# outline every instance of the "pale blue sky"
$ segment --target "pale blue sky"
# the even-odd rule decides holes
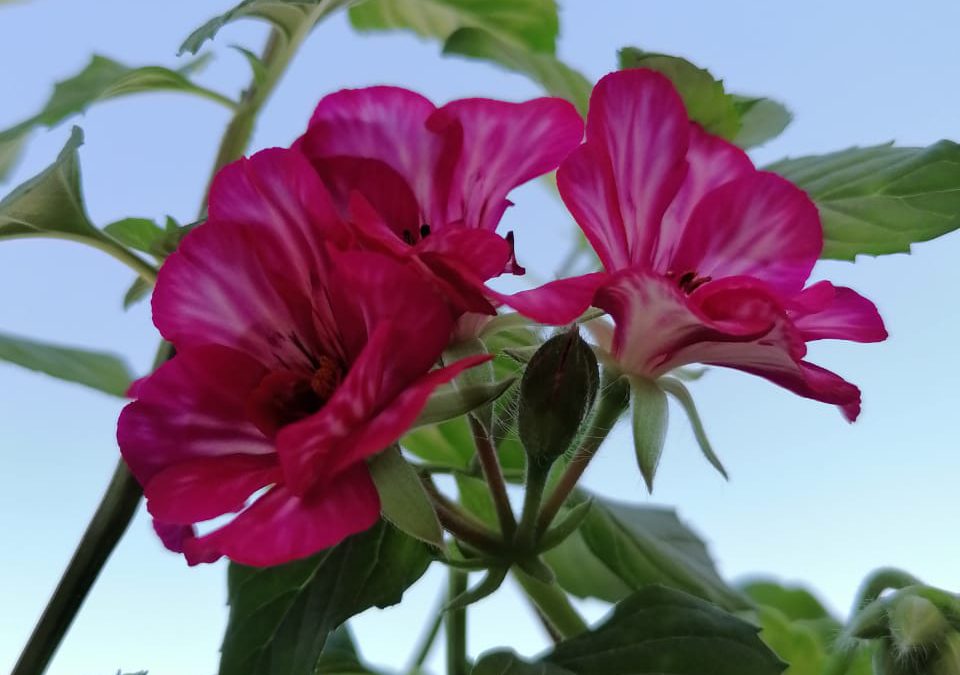
[[[932,583],[956,589],[959,545],[951,536],[960,513],[955,484],[960,468],[955,422],[960,364],[956,355],[960,318],[955,267],[960,255],[960,236],[955,234],[905,255],[821,265],[816,274],[854,287],[878,302],[892,337],[879,346],[816,344],[815,360],[844,374],[864,388],[864,414],[852,427],[831,407],[806,401],[746,375],[715,371],[694,386],[701,413],[733,479],[726,484],[700,459],[684,418],[675,414],[654,499],[646,495],[625,434],[617,433],[587,474],[588,486],[619,498],[672,505],[708,539],[725,575],[734,577],[760,572],[813,585],[837,611],[845,611],[862,576],[880,564],[901,566]],[[595,79],[613,67],[615,49],[627,44],[686,56],[724,78],[733,91],[774,96],[795,111],[796,121],[782,137],[754,153],[759,161],[891,140],[918,145],[960,135],[960,63],[954,42],[960,7],[949,0],[904,3],[867,1],[774,3],[758,0],[717,3],[566,0],[560,54]],[[0,494],[0,672],[11,666],[97,502],[117,457],[113,428],[121,402],[0,363],[0,452],[6,484]],[[159,547],[142,512],[115,554],[50,669],[51,675],[111,675],[118,670],[150,669],[151,675],[213,674],[225,617],[224,565],[191,568]],[[90,213],[99,224],[129,215],[191,219],[227,112],[203,101],[167,94],[125,99],[99,106],[81,121],[88,140],[81,154]],[[94,51],[134,64],[175,63],[176,46],[193,27],[227,7],[230,1],[158,2],[37,0],[0,9],[0,129],[36,111],[53,81],[77,71]],[[145,304],[124,314],[119,301],[132,274],[98,252],[58,241],[0,243],[0,330],[124,353],[139,370],[147,368],[156,340]],[[301,131],[317,98],[340,87],[382,83],[404,84],[441,101],[472,94],[521,100],[539,93],[532,83],[483,64],[439,57],[439,46],[404,35],[357,38],[340,15],[314,33],[268,107],[253,141],[256,148],[287,143]],[[356,622],[366,655],[374,662],[402,666],[442,583],[437,570],[412,589],[402,609],[366,615]],[[563,255],[568,220],[553,199],[538,184],[518,191],[508,221],[519,232],[522,261],[546,275]],[[507,644],[530,654],[546,643],[526,608],[510,588],[476,607],[470,628],[471,652]],[[259,46],[264,28],[251,23],[229,26],[212,47],[219,56],[201,78],[233,94],[246,78],[245,65],[227,44]],[[24,179],[52,160],[66,136],[66,127],[36,137],[15,180]]]

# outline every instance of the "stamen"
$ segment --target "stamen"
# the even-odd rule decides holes
[[[330,399],[340,384],[342,379],[342,371],[336,361],[324,355],[319,358],[319,363],[310,381],[311,389],[321,398],[324,403]]]
[[[425,223],[420,226],[420,235],[421,239],[426,237],[430,235],[431,229],[428,224]]]

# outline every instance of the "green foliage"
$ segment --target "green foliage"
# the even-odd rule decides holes
[[[64,380],[77,383],[119,397],[123,396],[134,378],[128,366],[122,359],[114,355],[39,342],[6,334],[0,332],[0,360],[5,361]]]
[[[592,85],[585,76],[548,53],[536,52],[503,38],[488,30],[474,27],[465,27],[455,31],[446,40],[443,50],[444,54],[453,54],[492,62],[511,70],[525,75],[542,85],[548,94],[566,99],[575,105],[581,115],[586,115]]]
[[[656,382],[640,377],[630,377],[633,443],[639,468],[649,491],[653,492],[653,483],[664,446],[668,422],[668,408],[666,395]]]
[[[350,8],[350,20],[355,29],[362,31],[409,30],[423,37],[445,40],[459,28],[468,27],[482,28],[496,36],[527,50],[553,54],[559,29],[559,22],[555,0],[369,0]]]
[[[702,454],[710,463],[724,478],[728,480],[728,474],[721,461],[713,449],[705,430],[692,396],[687,388],[679,378],[669,377],[663,377],[658,380],[659,386],[679,403],[684,410],[691,424],[697,442]]]
[[[784,616],[793,621],[800,620],[815,620],[831,618],[828,611],[814,595],[804,588],[784,586],[772,581],[754,580],[741,585],[741,590],[758,605],[774,608],[783,613]]]
[[[414,424],[413,428],[435,424],[457,418],[481,406],[491,403],[496,400],[508,389],[514,384],[514,378],[510,377],[505,379],[488,382],[477,382],[460,385],[454,383],[441,387],[433,393]]]
[[[733,139],[734,143],[743,148],[750,148],[759,146],[780,135],[792,121],[793,115],[784,105],[771,99],[733,95],[735,105],[740,117],[740,127]]]
[[[179,54],[187,52],[196,53],[207,40],[213,39],[220,29],[230,22],[243,18],[254,18],[266,21],[279,29],[290,39],[308,16],[313,15],[314,20],[318,20],[342,7],[350,5],[358,0],[244,0],[232,9],[209,20],[190,34],[180,47]]]
[[[47,101],[41,111],[32,117],[0,133],[0,181],[15,164],[17,152],[27,133],[40,126],[52,127],[72,116],[83,112],[96,102],[136,93],[159,91],[170,91],[199,95],[232,108],[235,104],[225,97],[192,82],[188,77],[208,61],[206,56],[192,60],[180,68],[173,69],[157,66],[130,67],[103,56],[94,55],[84,69],[75,75],[56,84],[53,93]]]
[[[408,535],[441,548],[443,544],[443,534],[439,522],[423,486],[415,471],[404,459],[398,448],[392,447],[380,453],[370,460],[369,467],[380,498],[383,517]]]
[[[145,218],[127,218],[107,225],[103,228],[106,233],[121,243],[128,247],[148,253],[152,253],[157,245],[164,238],[164,230],[153,221]]]
[[[228,575],[229,622],[221,651],[220,675],[309,675],[314,673],[330,633],[350,617],[372,606],[384,607],[399,602],[403,592],[423,574],[430,561],[429,548],[382,521],[370,530],[353,536],[336,546],[308,559],[270,568],[254,568],[231,564]]]
[[[432,464],[466,470],[474,453],[471,433],[465,418],[457,418],[446,422],[417,429],[407,434],[401,441],[401,445],[412,454]]]
[[[896,147],[890,144],[782,160],[764,168],[784,176],[808,192],[819,208],[824,230],[823,258],[853,260],[858,254],[877,255],[909,251],[912,243],[926,241],[960,228],[960,146],[950,141],[941,141],[929,147]]]
[[[473,671],[474,675],[492,675],[505,672],[517,675],[706,675],[778,675],[786,667],[757,637],[757,628],[725,612],[714,605],[679,591],[659,586],[647,586],[619,603],[607,620],[592,630],[561,642],[534,664],[527,663],[512,654],[497,653],[483,656]]]
[[[745,609],[750,606],[746,598],[726,584],[719,575],[703,541],[678,519],[673,510],[631,505],[594,497],[594,504],[579,530],[545,555],[563,588],[578,597],[593,597],[612,602],[620,601],[632,592],[651,584],[660,584],[688,592],[731,610]]]

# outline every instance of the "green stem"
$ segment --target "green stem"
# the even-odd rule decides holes
[[[505,481],[496,450],[493,446],[489,436],[483,425],[471,416],[470,424],[484,477],[490,489],[500,525],[502,536],[507,539],[513,537],[517,524],[510,504]]]
[[[466,628],[467,624],[466,607],[450,609],[446,614],[446,645],[447,675],[468,675]],[[455,569],[449,569],[448,573],[449,577],[447,598],[449,602],[466,592],[468,577],[466,573]]]
[[[431,650],[439,633],[444,617],[443,609],[449,600],[448,600],[445,593],[438,603],[436,609],[436,617],[431,622],[421,641],[410,666],[407,671],[407,675],[416,675],[420,670]]]
[[[110,483],[67,568],[31,635],[11,675],[40,675],[47,666],[108,558],[130,523],[139,503],[142,490],[121,459]]]
[[[533,550],[537,539],[537,524],[540,507],[549,474],[551,463],[541,464],[536,458],[528,457],[524,501],[521,519],[515,539],[517,546],[522,550]]]
[[[588,630],[588,625],[572,605],[567,595],[556,583],[546,584],[530,576],[514,566],[512,572],[527,596],[534,604],[543,616],[564,639],[572,637]]]
[[[39,231],[4,237],[8,239],[21,239],[42,238],[66,240],[88,245],[109,255],[127,266],[151,286],[155,283],[157,276],[157,270],[154,266],[113,239],[104,234],[99,239],[93,236],[73,235],[66,233],[47,231]]]

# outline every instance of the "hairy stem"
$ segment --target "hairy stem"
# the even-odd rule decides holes
[[[536,458],[528,457],[523,510],[515,539],[517,546],[523,550],[532,550],[537,540],[537,525],[539,511],[550,468],[550,463],[540,464]]]
[[[470,424],[484,477],[489,486],[500,526],[502,535],[508,539],[513,537],[517,524],[510,504],[505,481],[497,453],[487,432],[481,423],[471,417]]]
[[[514,566],[512,572],[527,596],[534,604],[541,614],[555,630],[561,636],[566,639],[587,631],[589,627],[573,606],[565,592],[555,583],[547,584],[536,579]]]
[[[11,675],[38,675],[44,671],[108,558],[126,530],[138,506],[142,490],[121,459],[104,496],[71,559],[66,570],[31,635]]]
[[[446,614],[446,647],[447,675],[468,675],[466,628],[466,608],[449,609]],[[448,572],[449,577],[447,603],[452,601],[467,591],[468,574],[451,568]]]

